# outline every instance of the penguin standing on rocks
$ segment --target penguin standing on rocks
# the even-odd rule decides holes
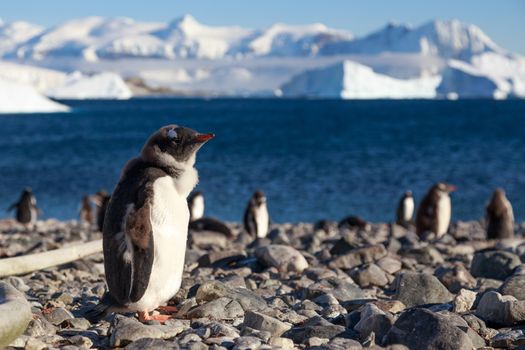
[[[200,191],[194,191],[188,198],[188,204],[190,212],[190,221],[194,221],[199,219],[203,217],[204,216],[204,212],[205,206],[203,193]]]
[[[486,208],[487,234],[487,239],[497,239],[512,238],[514,235],[514,218],[512,206],[510,202],[507,198],[503,189],[498,188],[494,192],[489,203]]]
[[[396,215],[396,223],[401,226],[408,227],[412,223],[415,206],[414,203],[414,199],[411,191],[407,191],[401,198],[398,205]]]
[[[244,227],[248,234],[254,238],[261,238],[265,237],[268,233],[270,224],[270,219],[267,207],[267,202],[266,197],[262,191],[256,191],[252,196],[249,202],[245,211],[244,218]]]
[[[440,182],[434,185],[429,191],[423,199],[418,209],[416,219],[416,233],[421,236],[425,232],[430,231],[436,234],[437,237],[440,237],[447,233],[450,223],[452,211],[450,193],[456,190],[456,187],[452,185]]]
[[[27,187],[22,193],[19,200],[11,205],[7,210],[10,211],[16,209],[16,219],[18,222],[26,225],[35,224],[37,220],[39,212],[37,205],[36,199],[33,194],[31,188]]]
[[[98,230],[102,232],[105,218],[106,210],[110,200],[110,195],[106,191],[102,190],[91,196],[91,199],[94,203],[96,207],[96,222]]]
[[[80,213],[80,221],[81,223],[85,223],[91,225],[93,221],[93,215],[92,208],[90,203],[89,196],[85,195],[84,195],[82,199],[81,205],[79,213]]]
[[[198,182],[198,172],[194,167],[197,152],[205,142],[213,138],[214,134],[201,134],[191,129],[174,125],[169,125],[161,128],[148,139],[139,156],[128,162],[112,195],[107,209],[103,230],[103,242],[104,262],[108,291],[97,306],[85,315],[92,320],[97,320],[111,312],[137,312],[140,322],[152,320],[165,321],[171,316],[149,313],[157,308],[173,312],[173,308],[164,306],[179,290],[182,279],[189,219],[187,197]]]

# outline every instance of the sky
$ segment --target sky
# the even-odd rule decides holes
[[[189,0],[90,0],[86,1],[64,0],[1,0],[0,17],[5,21],[24,20],[45,26],[56,25],[68,19],[95,15],[111,17],[120,16],[130,17],[138,20],[167,22],[184,14],[191,14],[204,24],[213,25],[238,25],[251,28],[263,28],[276,22],[292,24],[303,24],[320,22],[332,27],[349,30],[357,36],[361,36],[381,27],[390,21],[418,25],[433,19],[456,19],[477,25],[498,44],[504,48],[517,53],[525,54],[525,0],[445,0],[433,1],[411,0],[370,0],[362,1],[340,0]]]

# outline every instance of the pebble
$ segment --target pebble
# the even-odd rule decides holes
[[[396,298],[402,302],[408,307],[411,307],[421,305],[439,303],[448,303],[453,299],[453,295],[447,289],[435,276],[423,273],[404,272],[398,276],[396,287]]]
[[[301,253],[292,247],[284,245],[270,244],[272,245],[263,246],[256,249],[255,254],[258,259],[265,265],[278,268],[282,272],[294,272],[301,273],[309,266],[307,261]]]
[[[525,255],[525,240],[519,233],[512,241],[486,242],[484,229],[478,221],[452,224],[451,233],[439,239],[422,240],[409,228],[370,223],[361,228],[323,224],[315,229],[313,224],[275,224],[267,238],[254,241],[242,234],[241,224],[227,224],[237,237],[231,240],[207,232],[191,235],[181,289],[171,301],[180,310],[163,325],[153,321],[142,325],[133,314],[112,315],[94,325],[83,317],[87,308],[105,293],[102,253],[72,263],[2,280],[22,291],[30,304],[33,317],[24,333],[9,344],[21,348],[78,350],[90,348],[229,350],[236,349],[294,349],[339,350],[382,349],[397,350],[416,349],[525,348],[525,291],[525,271],[519,257]],[[0,246],[5,256],[15,256],[31,249],[36,252],[57,248],[84,240],[100,238],[100,233],[88,231],[74,222],[40,221],[35,232],[27,232],[24,228],[0,221]]]

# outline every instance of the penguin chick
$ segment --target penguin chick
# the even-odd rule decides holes
[[[510,202],[507,198],[503,189],[498,188],[494,192],[489,203],[486,208],[487,234],[487,239],[497,239],[512,238],[514,235],[514,218],[512,206]]]
[[[414,199],[411,191],[406,191],[403,195],[399,201],[396,213],[396,223],[401,226],[408,227],[412,223],[415,206],[414,203]]]
[[[26,225],[35,224],[37,220],[40,211],[37,206],[36,198],[34,196],[30,187],[26,187],[23,191],[18,201],[12,204],[7,210],[10,211],[16,209],[15,217],[18,222]]]
[[[103,227],[103,247],[105,272],[108,291],[99,304],[86,314],[89,319],[96,320],[110,312],[138,312],[139,320],[145,322],[151,320],[165,321],[170,317],[166,315],[150,315],[150,312],[166,304],[177,292],[181,285],[185,254],[189,220],[187,197],[198,182],[198,173],[194,167],[197,152],[205,142],[213,138],[214,134],[201,134],[191,129],[174,125],[168,125],[160,129],[149,138],[138,157],[128,162],[123,171],[109,202]]]
[[[254,193],[249,201],[245,211],[244,218],[244,228],[249,235],[255,239],[264,237],[268,234],[270,223],[270,219],[267,207],[267,201],[266,197],[263,192],[258,190]]]
[[[420,236],[425,232],[430,231],[436,234],[438,238],[447,233],[450,223],[452,211],[450,193],[455,191],[456,187],[452,185],[440,182],[433,185],[420,204],[416,216],[416,233]]]

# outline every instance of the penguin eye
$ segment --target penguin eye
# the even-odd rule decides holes
[[[175,129],[172,128],[168,130],[167,135],[168,138],[173,141],[173,140],[177,139],[178,135]]]

